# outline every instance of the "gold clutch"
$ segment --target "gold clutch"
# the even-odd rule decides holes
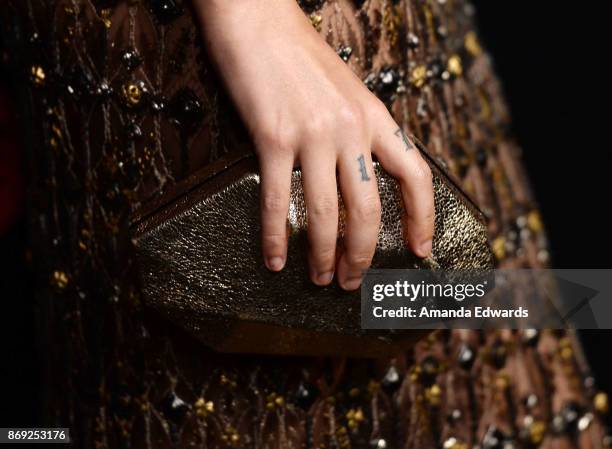
[[[299,170],[294,170],[288,220],[291,228],[287,264],[280,273],[271,273],[263,265],[260,244],[259,179],[255,157],[243,155],[216,161],[179,184],[168,194],[143,208],[133,215],[132,224],[145,302],[216,350],[226,352],[309,355],[380,356],[408,348],[424,335],[424,331],[366,331],[361,329],[359,292],[345,293],[336,285],[324,288],[313,285],[309,279],[307,264],[306,212]],[[489,269],[493,264],[484,216],[470,199],[417,142],[418,147],[432,168],[434,187],[436,216],[432,255],[425,259],[416,258],[405,246],[402,227],[403,210],[398,184],[376,163],[375,170],[382,207],[382,221],[372,268]],[[344,233],[343,206],[340,200],[339,237]]]

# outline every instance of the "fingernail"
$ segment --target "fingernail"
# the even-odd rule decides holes
[[[279,271],[283,268],[284,264],[284,259],[281,257],[275,256],[277,257],[272,257],[268,259],[268,268],[273,271]]]
[[[332,280],[333,276],[333,272],[328,272],[320,274],[317,277],[317,283],[321,285],[325,285],[329,284]]]
[[[361,277],[354,277],[347,279],[342,285],[344,289],[350,291],[355,290],[360,286],[361,282]]]
[[[432,240],[428,240],[426,241],[420,245],[419,250],[421,253],[422,257],[424,257],[429,256],[432,250]]]

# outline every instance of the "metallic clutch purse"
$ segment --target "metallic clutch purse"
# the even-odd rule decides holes
[[[133,215],[132,226],[146,303],[214,349],[225,352],[308,355],[380,356],[408,348],[423,337],[425,331],[365,331],[360,328],[360,291],[347,293],[335,285],[324,288],[313,285],[308,278],[306,239],[306,213],[299,169],[293,172],[289,220],[291,228],[287,265],[281,273],[270,273],[263,264],[260,245],[259,181],[256,159],[248,154],[216,161],[175,186],[174,190]],[[375,169],[382,206],[382,222],[372,268],[439,268],[450,269],[491,268],[493,264],[484,215],[417,142],[433,171],[436,216],[432,256],[426,259],[418,259],[406,249],[402,229],[403,208],[398,185],[377,163]],[[339,235],[344,234],[343,207],[340,201]]]

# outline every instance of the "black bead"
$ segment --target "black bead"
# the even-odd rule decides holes
[[[95,95],[99,96],[100,98],[105,99],[111,97],[113,93],[113,90],[106,80],[102,80],[95,89]]]
[[[352,54],[352,47],[348,46],[341,46],[337,51],[337,53],[344,62],[348,62],[349,59]]]
[[[399,372],[396,367],[392,365],[387,371],[381,382],[381,387],[386,393],[390,395],[394,393],[398,389],[401,384],[402,380],[402,376]]]
[[[420,378],[423,384],[428,387],[434,384],[437,376],[439,372],[439,363],[437,359],[433,356],[429,356],[422,360],[420,367],[421,367],[421,371]]]
[[[165,416],[175,424],[179,424],[184,418],[189,408],[188,404],[184,402],[181,398],[177,396],[175,392],[171,392],[165,399],[163,405],[163,411]]]
[[[128,71],[132,71],[142,63],[142,58],[139,54],[135,49],[130,49],[123,52],[121,56],[122,63]]]
[[[494,426],[490,426],[482,440],[482,445],[483,449],[503,449],[507,438],[505,434]]]
[[[376,438],[372,440],[370,440],[369,445],[371,449],[385,449],[389,446],[388,445],[386,440],[382,438]]]
[[[167,106],[165,98],[161,97],[153,97],[151,101],[151,105],[152,109],[156,112],[160,112],[164,110]]]
[[[298,0],[299,5],[302,9],[303,11],[307,13],[311,13],[317,10],[321,7],[324,2],[324,0]]]
[[[460,409],[453,409],[447,416],[447,421],[452,424],[458,421],[462,418],[463,415]]]
[[[70,72],[67,77],[66,88],[69,94],[77,97],[94,95],[96,91],[93,78],[76,65]]]
[[[175,0],[150,0],[150,7],[152,11],[161,24],[166,25],[170,23],[181,15],[182,11]]]
[[[467,343],[463,343],[459,349],[458,358],[458,363],[464,370],[469,371],[472,367],[475,359],[475,355],[474,351]]]
[[[375,83],[374,89],[378,96],[386,103],[391,101],[396,92],[399,82],[399,78],[398,74],[395,69],[387,67],[382,69],[379,73],[377,79]]]
[[[96,0],[93,2],[97,9],[107,9],[116,7],[118,3],[118,0]]]
[[[561,410],[560,414],[565,424],[565,431],[571,431],[575,430],[579,419],[583,412],[583,408],[577,403],[572,401],[567,403]]]
[[[137,124],[133,122],[129,122],[126,126],[126,133],[129,139],[136,139],[141,138],[143,134],[141,129]]]
[[[307,410],[311,407],[315,400],[318,394],[318,390],[316,386],[309,382],[305,381],[301,381],[299,385],[295,394],[295,400],[297,405],[302,408]]]
[[[413,49],[417,49],[419,45],[419,39],[417,35],[413,33],[408,33],[407,41],[408,47]]]
[[[534,394],[530,394],[523,399],[523,403],[526,409],[531,409],[537,405],[538,403],[538,399],[537,395]]]
[[[540,332],[536,329],[525,329],[522,333],[522,339],[525,344],[531,346],[536,346],[539,340]]]
[[[485,149],[481,147],[479,147],[476,152],[475,157],[475,159],[477,163],[480,167],[484,167],[486,165],[487,161],[487,153]]]
[[[175,95],[168,107],[169,116],[171,121],[178,126],[183,128],[187,131],[194,129],[199,124],[203,117],[203,109],[199,99],[190,89],[184,88]]]
[[[497,369],[501,369],[505,364],[507,352],[507,348],[505,344],[500,341],[496,341],[491,349],[491,362]]]
[[[441,76],[444,71],[445,67],[441,60],[437,59],[435,59],[430,63],[428,68],[431,75],[431,77],[436,79],[441,77]]]

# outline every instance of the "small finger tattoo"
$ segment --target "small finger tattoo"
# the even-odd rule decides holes
[[[395,132],[394,134],[402,139],[405,149],[406,152],[414,149],[415,148],[413,144],[408,138],[401,128],[398,128]]]
[[[359,163],[359,170],[361,174],[361,180],[364,181],[368,181],[371,179],[368,175],[364,156],[363,154],[356,159]]]

